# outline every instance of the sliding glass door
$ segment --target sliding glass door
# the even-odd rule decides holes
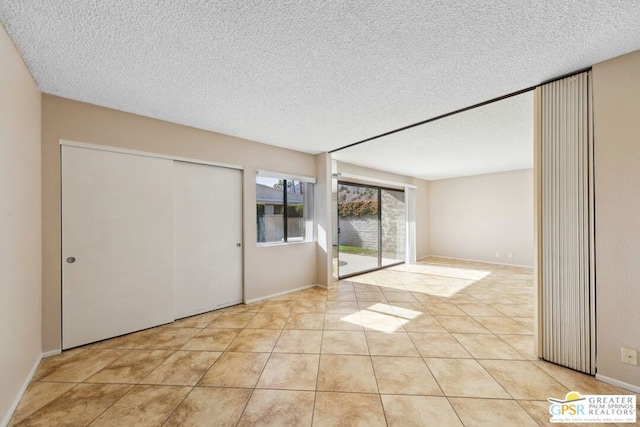
[[[404,262],[405,256],[406,230],[406,212],[403,191],[386,189],[373,186],[339,182],[338,188],[338,273],[340,278],[346,277]]]
[[[400,263],[405,261],[406,245],[406,212],[405,195],[404,191],[396,190],[381,189],[381,238],[382,250],[381,265],[386,266]]]

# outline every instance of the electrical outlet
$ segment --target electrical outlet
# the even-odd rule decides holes
[[[513,254],[511,253],[509,253],[508,256],[509,259],[512,259],[513,258]]]
[[[495,256],[497,257],[495,258],[499,258],[500,256],[500,252],[496,252]]]
[[[622,362],[626,364],[637,366],[638,362],[637,361],[637,350],[632,349],[623,347],[621,347]]]

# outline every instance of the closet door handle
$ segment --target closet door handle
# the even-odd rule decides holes
[[[72,257],[67,257],[66,259],[67,263],[71,264],[75,262],[76,260],[76,258],[71,256]]]

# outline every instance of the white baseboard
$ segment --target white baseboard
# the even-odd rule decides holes
[[[258,302],[272,298],[273,298],[281,296],[295,292],[311,288],[318,286],[321,287],[320,285],[312,284],[313,285],[308,285],[301,287],[285,291],[261,297],[255,298],[248,300],[245,301],[245,304],[249,304]]]
[[[43,353],[42,356],[42,358],[46,358],[52,356],[58,355],[61,354],[61,349],[57,349],[49,351]]]
[[[612,385],[631,391],[635,393],[640,393],[640,386],[638,386],[631,384],[612,378],[602,375],[596,373],[595,378],[598,380],[606,383]]]
[[[496,265],[509,266],[523,268],[533,269],[533,266],[521,265],[505,263],[494,262],[490,261],[461,258],[447,256],[437,255],[429,255],[422,257],[418,258],[418,260],[422,260],[430,257],[448,259],[462,261],[474,262],[481,263]]]
[[[5,427],[8,425],[24,394],[32,379],[40,363],[43,356],[41,354],[35,362],[31,370],[26,379],[15,398],[13,403],[5,415],[4,419],[0,422],[0,426]]]

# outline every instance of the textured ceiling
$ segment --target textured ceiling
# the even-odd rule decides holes
[[[637,0],[493,1],[461,0],[322,1],[154,0],[124,1],[111,0],[0,0],[0,19],[18,47],[42,92],[312,153],[331,150],[382,133],[525,88],[621,54],[640,49],[640,8]]]
[[[338,160],[405,175],[431,180],[522,169],[533,167],[533,92],[530,91],[513,97],[470,110],[335,152],[332,156]]]

